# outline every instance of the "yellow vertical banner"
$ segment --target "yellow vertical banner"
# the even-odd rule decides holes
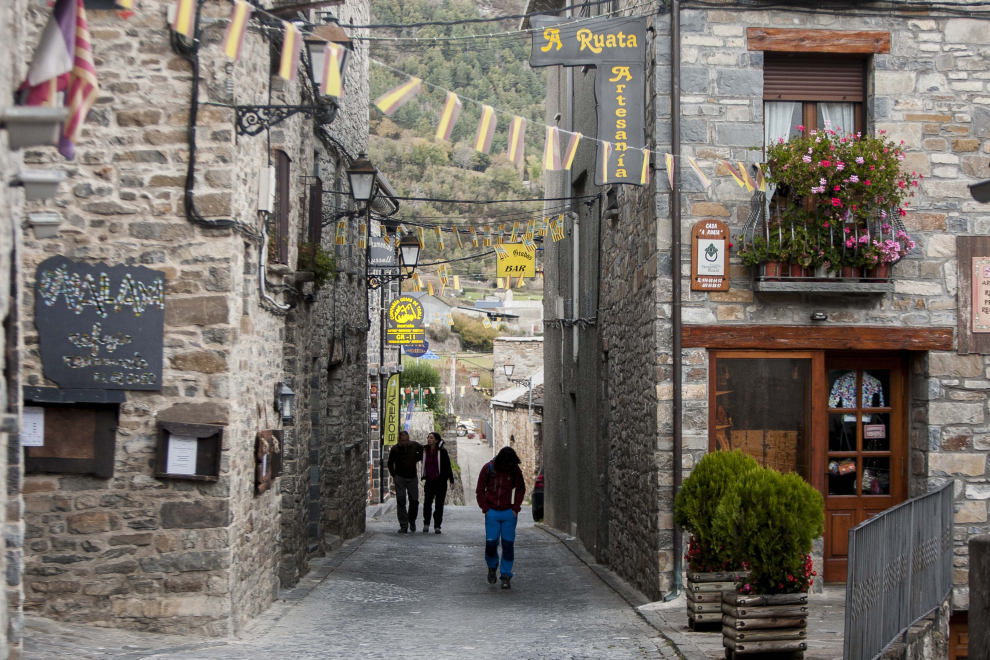
[[[389,446],[397,444],[397,437],[399,429],[400,417],[399,394],[399,374],[394,374],[388,379],[385,396],[384,445]]]

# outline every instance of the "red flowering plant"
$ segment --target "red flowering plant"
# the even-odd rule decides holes
[[[903,143],[896,145],[881,132],[876,136],[844,134],[827,128],[808,131],[767,146],[764,174],[768,183],[776,187],[775,203],[780,210],[785,226],[801,227],[806,235],[815,237],[820,243],[820,253],[813,263],[837,271],[842,265],[871,267],[881,263],[894,263],[886,260],[896,252],[898,260],[914,248],[914,243],[899,225],[899,217],[904,216],[922,176],[901,170],[904,159]],[[887,241],[899,243],[896,251]]]
[[[816,573],[812,568],[810,554],[814,540],[824,533],[823,496],[795,473],[783,474],[775,470],[760,468],[740,476],[724,494],[716,510],[713,525],[716,534],[728,540],[729,561],[746,562],[750,575],[737,587],[741,592],[753,594],[782,594],[807,592]]]

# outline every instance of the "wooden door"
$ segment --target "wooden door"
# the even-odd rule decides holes
[[[907,492],[906,391],[906,370],[901,358],[827,358],[825,365],[825,389],[828,399],[825,417],[816,436],[824,443],[823,492],[825,497],[824,578],[826,582],[843,582],[847,579],[848,531],[868,518],[904,500]]]

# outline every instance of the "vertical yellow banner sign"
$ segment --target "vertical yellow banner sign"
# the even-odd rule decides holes
[[[385,399],[384,438],[384,446],[390,446],[397,444],[397,438],[400,420],[399,391],[399,374],[393,374],[389,379],[387,383]]]

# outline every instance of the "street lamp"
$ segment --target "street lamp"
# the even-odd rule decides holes
[[[473,388],[477,388],[480,383],[480,377],[478,373],[474,373],[469,376],[470,383]]]
[[[353,200],[366,203],[370,214],[370,205],[375,193],[378,171],[370,161],[365,153],[360,153],[358,158],[347,171],[350,185],[350,192]]]
[[[503,367],[504,371],[506,377],[511,379],[514,369],[514,365],[510,363],[506,363]]]
[[[401,262],[404,267],[408,269],[409,273],[413,272],[417,267],[420,254],[420,244],[418,238],[410,234],[403,237],[399,243]]]

